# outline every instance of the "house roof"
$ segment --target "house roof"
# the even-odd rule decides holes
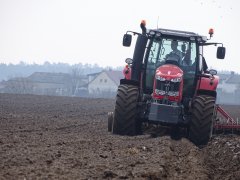
[[[123,79],[124,77],[123,73],[121,72],[123,71],[115,71],[109,70],[111,71],[105,71],[105,72],[112,81],[117,85],[119,85],[120,81],[120,79]]]
[[[114,71],[112,70],[106,71],[106,70],[99,73],[90,74],[87,76],[94,76],[94,77],[89,83],[89,84],[95,80],[100,74],[105,73],[106,73],[106,74],[109,78],[110,79],[117,85],[121,84],[120,83],[120,79],[123,79],[124,77],[123,73],[121,72],[123,71]]]
[[[233,84],[240,84],[240,75],[238,74],[234,74],[230,76],[226,81],[226,83]]]
[[[224,80],[230,79],[228,78],[232,75],[230,74],[218,74],[218,75],[220,79],[221,80],[226,81]]]
[[[44,83],[48,83],[63,84],[67,82],[71,82],[71,78],[70,74],[64,73],[56,73],[40,72],[36,72],[34,73],[27,78],[30,80],[36,82]]]
[[[230,73],[218,74],[218,75],[220,79],[220,83],[224,81],[225,83],[232,84],[240,84],[240,75],[236,73],[232,72]]]
[[[96,76],[100,74],[102,72],[99,72],[95,73],[87,74],[87,76]]]

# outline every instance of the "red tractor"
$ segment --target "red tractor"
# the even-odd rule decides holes
[[[125,75],[125,80],[121,78],[116,97],[114,112],[108,114],[108,130],[114,134],[125,135],[137,135],[142,133],[142,123],[152,123],[164,126],[171,127],[175,130],[179,128],[183,128],[187,130],[187,136],[195,145],[203,145],[207,144],[212,135],[214,125],[216,118],[216,100],[217,94],[216,89],[218,84],[219,78],[216,70],[208,69],[203,52],[204,46],[215,45],[220,45],[217,49],[217,59],[224,59],[225,55],[225,48],[222,43],[208,42],[207,36],[201,36],[196,33],[176,30],[164,29],[146,29],[145,21],[141,22],[142,33],[128,31],[123,37],[123,46],[130,47],[132,39],[132,34],[138,36],[135,47],[133,58],[126,59],[127,65],[123,71]],[[213,32],[211,28],[209,32],[211,39]]]

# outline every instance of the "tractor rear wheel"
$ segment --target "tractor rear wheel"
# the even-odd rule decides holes
[[[215,106],[215,98],[210,96],[204,95],[200,95],[194,98],[191,110],[192,112],[192,118],[190,123],[189,132],[189,138],[194,144],[198,146],[202,145],[206,145],[212,136],[213,125]]]
[[[114,111],[114,115],[112,128],[112,132],[113,134],[126,135],[135,135],[140,134],[141,124],[141,122],[138,117],[138,104],[139,92],[138,87],[133,85],[122,84],[120,85],[119,85],[116,98],[116,102]]]

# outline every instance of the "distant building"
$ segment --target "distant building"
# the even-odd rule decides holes
[[[115,71],[112,70],[108,71],[101,71],[103,72],[88,75],[90,82],[89,80],[88,87],[88,92],[90,97],[101,97],[106,98],[111,97],[115,97],[117,90],[118,86],[120,83],[120,79],[124,78],[122,71]]]
[[[223,104],[240,104],[240,75],[233,72],[229,73],[231,74],[219,74],[220,80],[217,90],[218,95],[217,100],[218,103]]]
[[[220,80],[218,87],[218,89],[224,92],[229,93],[236,93],[234,92],[238,89],[238,85],[240,84],[240,75],[238,74],[233,73],[235,72],[231,72],[231,74],[219,74]]]
[[[87,83],[87,77],[81,76],[83,77],[74,77],[70,74],[64,73],[56,73],[40,72],[36,72],[25,78],[14,78],[9,80],[5,82],[5,90],[3,90],[7,93],[17,93],[26,94],[26,93],[30,94],[47,95],[71,96],[75,94],[80,86],[86,85]]]
[[[101,72],[97,72],[99,73],[95,73],[89,74],[87,75],[88,79],[88,83],[95,79],[97,75],[98,76]]]
[[[33,92],[34,94],[47,95],[61,95],[61,96],[65,95],[67,96],[71,94],[72,92],[72,82],[70,74],[62,73],[56,73],[40,72],[36,72],[31,75],[27,78],[33,83]]]
[[[33,90],[33,86],[31,82],[26,78],[20,77],[15,77],[17,78],[8,79],[10,80],[1,82],[3,88],[1,90],[2,93],[6,93],[23,94],[30,94],[34,91],[31,90]]]

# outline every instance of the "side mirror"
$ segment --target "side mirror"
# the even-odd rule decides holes
[[[217,70],[211,69],[209,71],[209,75],[210,73],[213,77],[213,75],[217,75]]]
[[[218,47],[217,50],[217,58],[220,59],[224,59],[225,58],[225,54],[226,50],[225,47]]]
[[[128,47],[131,45],[132,37],[132,35],[128,34],[124,34],[123,39],[123,46]]]
[[[130,58],[128,58],[124,61],[129,65],[131,65],[133,62],[134,61]]]

